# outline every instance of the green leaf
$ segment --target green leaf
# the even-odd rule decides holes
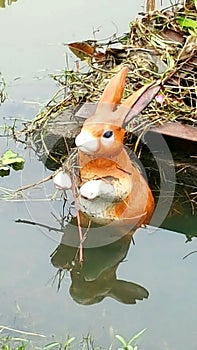
[[[10,166],[15,163],[19,163],[23,162],[24,164],[24,159],[21,157],[17,157],[13,158],[9,158],[11,159],[4,158],[0,159],[2,160],[2,164],[6,165],[10,165]]]
[[[9,350],[9,346],[5,344],[2,346],[2,350]]]
[[[138,333],[132,337],[128,344],[132,344],[130,343],[134,342],[134,340],[138,339],[146,330],[146,328],[145,328]]]
[[[120,42],[124,45],[126,45],[127,44],[129,39],[129,35],[127,34],[125,35],[124,36],[120,38]]]
[[[3,154],[2,159],[8,159],[12,158],[17,157],[17,153],[14,152],[10,150],[8,150]]]
[[[134,350],[133,346],[129,344],[127,344],[126,349],[127,350]]]
[[[24,164],[24,159],[21,157],[16,153],[10,150],[9,150],[5,152],[1,158],[2,164],[5,165],[10,165],[14,163],[19,163],[23,162]]]
[[[7,166],[0,166],[0,175],[1,177],[8,176],[10,173],[10,168]]]
[[[51,342],[53,343],[50,343],[44,346],[43,350],[53,349],[53,348],[58,346],[59,347],[60,347],[60,343],[56,342]]]
[[[116,335],[116,338],[124,345],[122,346],[127,346],[127,343],[122,336],[118,335]]]
[[[189,34],[193,36],[197,34],[197,28],[195,29],[188,28],[188,30]]]
[[[26,346],[27,345],[23,344],[18,347],[17,346],[17,350],[26,350]]]
[[[20,156],[16,153],[10,150],[7,150],[0,159],[0,163],[2,167],[4,167],[11,166],[14,170],[18,171],[23,169],[25,160]],[[9,175],[8,173],[7,175]]]
[[[65,349],[70,346],[70,345],[75,339],[75,337],[72,337],[68,339],[64,345],[64,349]]]
[[[157,45],[161,47],[162,49],[166,49],[166,44],[162,41],[164,40],[160,39],[157,35],[151,35],[151,39],[150,37],[152,45],[156,44]]]
[[[173,68],[175,64],[175,62],[173,58],[169,53],[170,52],[166,52],[167,63],[168,67],[170,70],[173,69]]]
[[[16,161],[15,163],[11,164],[11,167],[16,171],[22,170],[24,167],[24,160],[22,161]]]
[[[186,17],[176,17],[176,19],[180,26],[187,28],[191,28],[195,30],[197,27],[197,21]]]

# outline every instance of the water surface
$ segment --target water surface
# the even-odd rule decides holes
[[[104,297],[100,302],[94,302],[90,305],[82,305],[82,298],[76,301],[76,294],[70,293],[71,277],[69,271],[65,275],[58,292],[57,266],[61,262],[50,257],[60,244],[62,237],[60,221],[62,216],[62,200],[50,201],[51,196],[55,193],[51,182],[25,193],[25,200],[17,199],[10,201],[1,201],[0,206],[1,228],[1,253],[0,257],[1,275],[0,299],[1,303],[0,315],[1,325],[23,330],[45,334],[50,338],[54,334],[57,339],[65,338],[66,334],[73,335],[78,339],[90,333],[97,344],[108,347],[112,341],[115,345],[114,334],[120,334],[127,339],[143,328],[148,328],[141,341],[141,348],[148,350],[166,349],[181,350],[187,348],[191,350],[196,349],[197,340],[196,325],[196,316],[197,312],[196,299],[197,282],[195,271],[196,253],[183,259],[189,252],[197,250],[196,240],[186,243],[186,236],[178,231],[182,229],[175,220],[172,224],[175,232],[158,228],[157,230],[141,229],[135,235],[135,244],[126,245],[125,253],[113,262],[113,247],[106,259],[111,264],[107,271],[112,277],[112,268],[116,267],[116,279],[127,282],[130,289],[131,283],[140,285],[144,290],[146,297],[135,304],[126,304],[121,294],[119,300],[113,296]],[[125,1],[114,5],[114,1],[79,1],[65,2],[64,0],[54,1],[25,1],[19,0],[3,8],[4,2],[0,3],[1,49],[0,67],[7,85],[8,99],[0,108],[1,125],[14,123],[12,117],[22,120],[31,120],[56,91],[58,87],[48,75],[64,68],[67,60],[74,66],[71,55],[62,43],[93,38],[93,28],[98,30],[95,34],[97,38],[105,38],[116,32],[120,34],[127,31],[129,23],[142,9],[140,2]],[[37,158],[33,151],[23,149],[25,145],[0,137],[1,153],[9,147],[24,155],[26,162],[24,172],[13,172],[9,177],[1,178],[1,187],[14,189],[39,180],[51,174]],[[196,219],[186,212],[183,232],[187,233],[188,227],[196,233]],[[25,220],[47,226],[54,230],[42,226],[14,222],[18,219]]]

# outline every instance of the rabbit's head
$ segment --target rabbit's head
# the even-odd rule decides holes
[[[147,106],[160,89],[159,83],[152,83],[144,86],[138,90],[132,95],[127,98],[120,106],[120,104],[124,89],[128,68],[126,66],[110,80],[105,89],[94,114],[85,120],[81,132],[76,138],[75,142],[80,151],[86,154],[96,156],[114,156],[121,152],[125,133],[125,126]]]

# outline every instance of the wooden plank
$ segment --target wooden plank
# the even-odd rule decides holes
[[[197,127],[192,126],[188,125],[182,124],[179,122],[168,122],[158,127],[155,127],[151,128],[151,131],[158,132],[162,134],[175,137],[189,140],[197,142]]]

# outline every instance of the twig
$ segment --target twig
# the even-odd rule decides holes
[[[197,250],[196,250],[194,251],[193,251],[184,256],[183,259],[185,259],[189,256],[195,253],[197,253]]]
[[[22,223],[31,225],[35,225],[40,227],[45,228],[49,230],[49,232],[52,231],[60,232],[63,233],[62,229],[54,228],[44,224],[42,224],[35,222],[27,220],[23,220],[19,219],[14,221],[17,223]]]
[[[22,334],[34,336],[37,336],[46,338],[46,336],[42,334],[30,332],[24,331],[19,330],[5,326],[0,326],[0,332],[4,331],[2,330],[7,330],[15,332]]]
[[[82,262],[83,260],[83,245],[84,239],[81,224],[80,212],[79,208],[79,204],[77,196],[77,187],[75,181],[75,174],[73,170],[71,175],[72,177],[72,190],[75,202],[76,216],[78,229],[79,235],[79,261]],[[74,168],[73,169],[74,171]]]
[[[82,262],[83,260],[83,234],[81,225],[80,214],[79,208],[78,201],[76,193],[76,186],[74,182],[73,183],[73,194],[75,199],[75,203],[76,213],[77,223],[79,235],[80,242],[79,243],[79,261]]]
[[[27,185],[19,188],[15,191],[15,193],[20,192],[25,190],[36,186],[46,182],[52,179],[59,171],[59,169],[57,170],[47,177],[32,184]]]

